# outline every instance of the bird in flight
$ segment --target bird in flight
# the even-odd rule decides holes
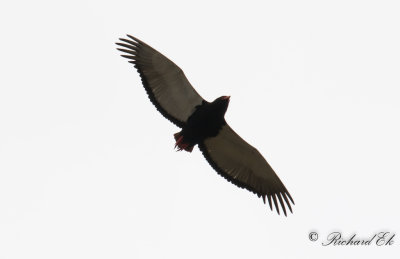
[[[127,58],[137,70],[150,100],[163,116],[182,129],[180,132],[173,134],[176,141],[175,148],[191,152],[196,143],[208,162],[218,174],[239,187],[247,189],[262,198],[265,204],[267,199],[272,211],[274,203],[278,215],[280,210],[278,204],[278,200],[286,217],[287,214],[285,204],[292,213],[290,202],[294,203],[293,199],[277,175],[259,151],[244,140],[229,126],[224,117],[230,100],[230,96],[222,96],[210,102],[203,99],[192,86],[180,68],[165,56],[142,41],[128,34],[126,38],[120,38],[118,50],[124,53],[122,57]]]

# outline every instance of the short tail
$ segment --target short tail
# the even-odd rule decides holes
[[[178,151],[180,151],[184,150],[188,152],[192,152],[194,145],[193,145],[189,143],[185,142],[183,134],[180,132],[174,134],[174,137],[176,141],[175,148],[177,148]]]

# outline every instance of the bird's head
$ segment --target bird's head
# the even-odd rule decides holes
[[[217,111],[218,110],[224,115],[228,107],[230,99],[230,96],[222,96],[214,100],[212,104],[216,107]]]

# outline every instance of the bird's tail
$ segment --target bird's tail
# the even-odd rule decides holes
[[[188,152],[192,152],[194,145],[190,143],[185,142],[184,137],[182,133],[183,132],[179,132],[174,134],[174,137],[176,141],[175,148],[177,148],[178,151],[180,151],[184,150]]]

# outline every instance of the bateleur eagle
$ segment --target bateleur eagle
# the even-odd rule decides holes
[[[115,43],[123,48],[116,48],[125,54],[120,56],[127,58],[137,70],[150,100],[161,114],[183,130],[173,135],[176,141],[175,147],[179,150],[192,151],[193,147],[197,144],[209,164],[222,176],[237,186],[248,190],[263,198],[264,204],[267,200],[272,211],[273,203],[279,215],[278,201],[285,215],[287,214],[285,204],[292,213],[290,202],[295,203],[288,191],[274,171],[257,149],[250,145],[237,134],[225,121],[224,116],[230,100],[230,96],[222,96],[211,102],[204,100],[196,91],[185,76],[182,70],[169,59],[142,41],[128,34],[127,38],[120,38],[120,42]]]

